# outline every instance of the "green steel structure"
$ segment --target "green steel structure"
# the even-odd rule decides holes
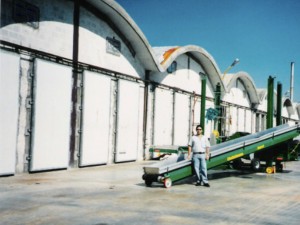
[[[273,127],[273,123],[274,107],[274,81],[275,77],[269,76],[268,81],[268,85],[267,108],[267,113],[266,128],[268,129]]]
[[[221,117],[220,119],[221,115],[221,86],[219,82],[216,86],[215,99],[215,108],[218,112],[218,116],[215,121],[215,128],[219,133],[221,136],[221,128],[222,130],[221,123]]]
[[[281,82],[278,82],[277,85],[277,102],[276,119],[276,126],[278,126],[282,124],[282,104],[278,104],[282,102],[282,86]]]
[[[260,164],[260,160],[267,162],[266,172],[271,173],[276,169],[278,170],[282,170],[282,166],[281,162],[289,159],[288,153],[289,153],[289,143],[300,134],[300,125],[290,126],[287,123],[270,129],[222,143],[211,147],[210,159],[207,163],[208,169],[209,169],[243,158],[248,157],[250,154],[255,153],[255,157],[252,161],[254,170]],[[177,153],[175,156],[171,156],[170,158],[153,164],[144,168],[144,173],[143,178],[147,186],[150,186],[154,182],[163,182],[165,187],[170,187],[173,182],[187,177],[193,175],[192,163],[191,160],[185,159],[187,147],[179,146],[158,146],[151,148],[152,151],[159,150],[162,152]]]
[[[205,114],[206,98],[206,76],[205,74],[203,80],[202,78],[201,95],[201,107],[200,124],[202,128],[204,134],[205,131]]]

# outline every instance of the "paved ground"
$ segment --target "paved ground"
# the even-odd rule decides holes
[[[79,225],[152,224],[244,224],[276,224],[299,225],[300,217],[300,161],[287,163],[284,173],[269,174],[230,170],[209,170],[211,188],[195,187],[191,178],[176,183],[169,189],[165,189],[162,184],[155,184],[151,187],[145,187],[144,182],[141,178],[143,173],[142,167],[154,161],[127,163],[121,164],[70,170],[31,174],[25,174],[0,178],[0,225],[28,224],[32,225],[45,224]]]

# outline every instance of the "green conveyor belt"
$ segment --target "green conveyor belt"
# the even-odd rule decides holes
[[[275,146],[291,140],[296,137],[300,134],[300,125],[290,126],[285,124],[277,127],[271,128],[264,131],[242,137],[226,142],[216,145],[211,147],[211,155],[210,159],[207,164],[208,168],[209,169],[248,155],[253,153],[271,150]],[[155,164],[150,166],[152,169],[155,168],[158,170],[157,174],[151,174],[151,177],[162,176],[170,178],[174,181],[179,180],[192,175],[192,169],[191,160],[184,160],[184,159],[179,162],[173,162],[169,165],[164,162],[164,166],[160,163]],[[183,146],[155,146],[151,148],[153,152],[154,151],[166,152],[170,151],[173,153],[186,152],[187,147]],[[147,167],[144,167],[145,175],[145,182],[147,178]]]

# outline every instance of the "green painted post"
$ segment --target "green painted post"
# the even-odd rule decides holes
[[[277,85],[277,105],[276,122],[276,126],[278,126],[282,124],[282,86],[281,82],[278,82]]]
[[[220,105],[221,101],[221,86],[219,82],[216,86],[215,99],[215,109],[217,109],[219,114],[218,115],[217,120],[216,118],[215,128],[215,130],[216,128],[221,136],[221,118],[220,120],[221,113],[221,109]]]
[[[203,135],[205,131],[205,114],[206,98],[206,75],[204,75],[201,83],[201,103],[200,124],[203,130]]]
[[[268,81],[268,90],[267,107],[267,113],[266,128],[268,129],[273,127],[273,123],[274,109],[274,81],[275,77],[269,76]]]

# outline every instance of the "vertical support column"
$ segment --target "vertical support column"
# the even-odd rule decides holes
[[[111,107],[110,109],[112,113],[110,125],[111,127],[111,134],[112,134],[110,138],[111,138],[110,143],[112,143],[110,147],[108,163],[115,163],[116,157],[116,153],[117,133],[117,127],[118,109],[117,110],[118,102],[118,91],[119,79],[117,78],[114,79],[112,79],[111,90]]]
[[[155,88],[156,90],[156,85],[154,84],[151,85],[152,99],[152,104],[151,111],[152,109],[151,121],[152,119],[151,124],[152,129],[151,132],[151,143],[153,146],[154,142],[154,138],[155,122],[155,109],[156,105],[155,104],[156,95]]]
[[[113,145],[112,147],[113,151],[112,162],[115,163],[117,162],[117,147],[118,123],[118,112],[119,114],[118,107],[118,101],[120,100],[118,96],[119,96],[119,86],[120,82],[119,78],[116,78],[114,84],[114,91],[113,108]]]
[[[278,126],[282,124],[282,86],[281,82],[278,82],[277,85],[277,107],[276,122],[276,126]]]
[[[82,141],[83,117],[83,101],[84,81],[84,76],[83,71],[79,70],[77,70],[77,92],[76,112],[75,137],[74,142],[75,142],[74,146],[73,161],[73,166],[77,167],[81,165],[79,164],[82,150],[81,148],[82,146]]]
[[[17,140],[17,153],[16,172],[19,173],[24,172],[28,172],[29,170],[30,159],[31,157],[30,153],[32,133],[31,132],[33,120],[33,102],[34,68],[33,60],[30,56],[21,55],[20,72],[20,102],[19,121],[19,125],[18,129],[19,129]]]
[[[172,94],[172,135],[171,133],[172,137],[172,145],[174,145],[175,133],[175,97],[176,93],[173,89]]]
[[[206,99],[206,75],[204,75],[201,83],[201,107],[200,120],[200,124],[203,130],[203,135],[205,132],[205,115]]]
[[[77,118],[77,91],[78,69],[78,63],[79,41],[79,28],[80,0],[75,0],[74,2],[73,29],[73,72],[72,76],[73,80],[72,93],[72,102],[71,123],[71,127],[70,148],[70,156],[69,163],[71,166],[75,166],[75,154],[76,142],[76,138],[77,122],[76,124]]]
[[[275,77],[269,76],[268,81],[268,90],[267,107],[267,116],[266,129],[272,128],[273,126],[274,107],[274,81]]]
[[[145,72],[145,80],[144,97],[144,104],[143,121],[143,158],[145,161],[146,157],[146,144],[147,130],[147,126],[148,108],[148,96],[149,82],[149,78],[150,72],[151,71],[147,70]]]
[[[217,111],[218,109],[218,116],[216,120],[215,126],[215,130],[216,128],[221,136],[221,118],[220,120],[221,113],[221,109],[220,105],[221,99],[221,86],[219,82],[216,86],[215,99],[215,107]]]

